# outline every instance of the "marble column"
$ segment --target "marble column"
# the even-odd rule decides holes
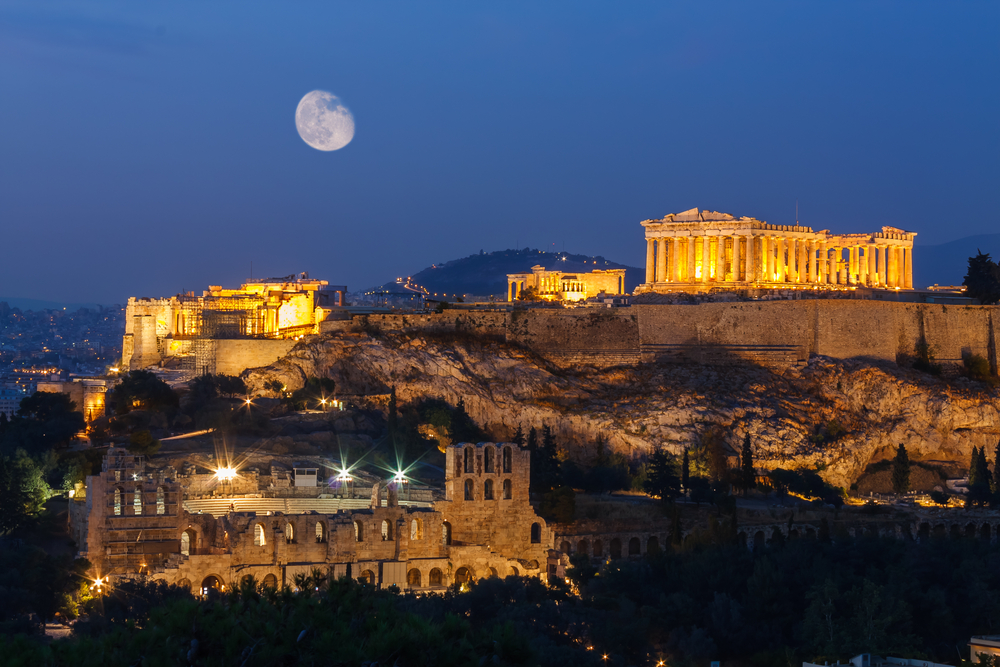
[[[709,274],[711,263],[711,254],[710,237],[706,235],[702,237],[703,241],[702,252],[702,263],[701,278],[700,282],[705,283],[709,282]]]
[[[671,258],[672,260],[670,268],[673,282],[681,282],[681,276],[680,269],[682,262],[682,251],[681,240],[675,236],[671,241],[671,246],[673,253]]]
[[[840,280],[839,269],[839,264],[842,253],[842,248],[834,244],[829,260],[829,266],[830,284],[838,284]]]
[[[777,238],[776,279],[779,282],[785,282],[786,278],[786,240],[782,237]]]
[[[646,275],[645,282],[650,285],[654,282],[655,262],[655,240],[647,238]]]
[[[898,248],[895,246],[889,246],[888,259],[888,269],[889,283],[890,287],[895,288],[899,286]]]
[[[827,242],[824,240],[819,242],[819,257],[817,261],[818,273],[818,282],[822,284],[826,284],[828,280],[828,266],[829,268]]]
[[[876,253],[874,244],[868,243],[866,247],[867,273],[867,284],[871,287],[875,287],[877,283]]]
[[[742,236],[732,236],[732,243],[731,280],[734,282],[740,282],[742,265],[741,264],[741,242]]]
[[[817,242],[814,240],[809,240],[808,247],[809,260],[808,279],[809,283],[815,284],[818,280],[817,269]]]
[[[798,283],[803,284],[809,282],[809,273],[808,252],[809,242],[805,239],[799,239],[798,244],[799,249],[798,258]]]
[[[660,237],[657,241],[657,256],[656,281],[659,282],[667,282],[667,264],[668,256],[667,239],[664,237]]]
[[[857,249],[857,245],[850,245],[848,251],[848,265],[847,273],[848,271],[847,282],[851,285],[856,285],[857,279],[857,266],[858,262]]]
[[[797,262],[798,250],[798,240],[794,238],[789,238],[786,243],[787,247],[788,266],[786,274],[787,274],[787,282],[796,283],[799,281],[798,276],[798,266]]]
[[[745,257],[746,265],[744,274],[746,282],[752,282],[756,280],[756,273],[757,269],[755,257],[755,243],[754,238],[751,234],[746,237],[746,248]]]
[[[687,236],[687,242],[688,246],[687,250],[688,260],[686,268],[687,277],[685,282],[692,283],[696,282],[696,236]]]
[[[912,246],[903,249],[904,257],[903,284],[902,286],[907,289],[913,289],[912,262],[912,256],[913,250]]]
[[[762,268],[765,272],[763,280],[769,283],[774,281],[774,237],[770,236],[761,237],[762,249]]]
[[[859,285],[866,286],[868,285],[867,265],[867,257],[861,254],[863,247],[859,245],[858,248],[858,281]]]

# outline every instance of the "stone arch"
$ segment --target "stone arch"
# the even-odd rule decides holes
[[[464,463],[464,474],[470,474],[474,473],[474,450],[472,446],[466,446],[463,451]]]
[[[472,479],[466,479],[464,482],[464,500],[469,501],[474,500],[474,488]]]
[[[180,539],[180,551],[182,555],[189,556],[193,553],[196,548],[196,533],[191,527],[182,532]]]
[[[382,541],[393,541],[392,527],[392,523],[384,519],[381,523],[381,537]]]
[[[610,558],[615,559],[621,558],[622,552],[621,540],[618,538],[612,538],[610,545]]]
[[[539,568],[539,564],[537,560],[531,560],[527,563],[526,568],[529,570],[538,570]]]
[[[189,593],[191,590],[191,584],[190,580],[186,578],[181,578],[183,579],[178,580],[175,585],[180,588],[187,590]]]
[[[495,471],[495,448],[491,445],[489,445],[484,448],[484,472],[492,475]]]
[[[451,545],[453,539],[451,522],[445,521],[442,524],[442,543],[445,545]]]
[[[165,515],[165,494],[163,486],[158,486],[156,492],[156,515]]]
[[[974,539],[976,536],[976,528],[975,524],[970,522],[965,527],[964,533],[966,538]]]
[[[266,546],[266,538],[264,526],[262,523],[254,523],[254,546]]]
[[[290,521],[285,524],[285,535],[286,543],[290,544],[295,542],[295,528],[293,523]]]
[[[658,540],[657,536],[653,535],[648,538],[647,542],[646,551],[647,555],[659,553],[660,549]]]
[[[487,479],[484,483],[484,500],[494,500],[494,483],[492,479]]]
[[[602,540],[598,539],[594,541],[593,548],[593,556],[597,558],[603,558],[604,553],[603,548],[603,544]]]
[[[567,555],[571,553],[570,548],[570,543],[564,540],[560,543],[559,550],[563,553]]]
[[[140,517],[143,513],[143,491],[141,485],[136,485],[133,494],[133,514]]]
[[[587,540],[583,539],[578,542],[577,548],[577,552],[585,555],[589,554],[589,545]]]
[[[315,538],[317,543],[322,543],[326,541],[326,527],[322,521],[317,521],[315,525]]]
[[[641,555],[641,543],[639,537],[632,537],[628,543],[628,552],[629,556],[637,556]]]
[[[123,511],[122,506],[124,492],[123,488],[119,487],[115,487],[114,492],[114,516],[121,516]]]
[[[988,523],[983,523],[980,529],[980,538],[987,541],[991,540],[992,534],[992,526]]]
[[[541,543],[541,527],[539,523],[536,522],[531,524],[530,531],[530,543],[535,544]]]
[[[364,523],[360,520],[354,520],[354,525],[355,541],[360,542],[364,541]]]
[[[512,481],[509,479],[504,479],[502,486],[503,499],[508,500],[512,499]]]
[[[208,595],[211,590],[223,591],[225,587],[222,580],[218,575],[210,574],[202,580],[200,591],[202,595]]]
[[[432,568],[429,574],[428,580],[429,586],[443,586],[443,574],[441,569],[437,568]]]
[[[946,529],[944,524],[936,524],[933,528],[933,535],[935,538],[942,539],[946,537]]]
[[[487,577],[490,578],[499,578],[499,574],[496,568],[495,568],[491,566],[487,568]]]
[[[410,540],[414,541],[423,540],[423,524],[422,519],[416,518],[411,519],[410,532]]]
[[[277,578],[274,574],[270,573],[263,578],[262,585],[267,588],[276,589],[278,584]]]
[[[517,567],[513,566],[510,567],[511,572],[511,576],[516,576],[514,577],[520,576],[520,573]]]
[[[409,587],[413,588],[417,588],[421,587],[422,583],[421,573],[419,569],[415,568],[411,568],[407,573],[407,583]]]
[[[508,474],[512,472],[512,446],[505,446],[503,450],[503,454],[502,469],[503,473]]]
[[[358,578],[358,581],[363,584],[374,584],[375,578],[373,571],[369,569],[366,569],[361,572]]]
[[[472,583],[473,579],[472,569],[466,566],[457,568],[454,579],[454,583],[459,585]]]
[[[256,580],[252,574],[246,574],[241,579],[241,588],[249,587],[252,586],[256,587]]]

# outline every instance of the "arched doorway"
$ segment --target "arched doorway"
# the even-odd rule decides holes
[[[273,574],[267,574],[264,578],[262,583],[263,587],[273,589],[277,589],[277,577]]]
[[[361,572],[358,578],[358,582],[365,584],[372,584],[374,581],[374,573],[370,570],[365,570]]]
[[[765,544],[765,533],[762,531],[756,531],[754,535],[753,542],[753,548],[755,551],[763,548]]]
[[[419,569],[414,568],[407,571],[407,583],[409,587],[413,588],[417,588],[421,587],[421,573]]]
[[[182,555],[189,556],[191,555],[196,543],[195,531],[188,529],[181,534],[180,545],[180,551]]]
[[[541,542],[541,528],[540,524],[536,522],[531,524],[530,533],[530,543],[537,544]]]
[[[493,567],[488,567],[487,570],[489,579],[490,578],[499,578],[498,570]]]
[[[459,585],[468,584],[472,582],[473,577],[471,571],[468,567],[463,566],[459,568],[456,572],[455,577],[455,583]]]
[[[622,553],[621,540],[618,538],[613,538],[610,544],[610,558],[615,559],[621,558]]]
[[[570,543],[567,541],[561,541],[559,549],[563,554],[570,554]]]
[[[640,541],[638,537],[634,537],[629,540],[628,549],[629,556],[636,556],[640,555]]]
[[[180,588],[184,589],[190,592],[191,588],[191,583],[189,579],[183,578],[176,582],[176,586]]]
[[[219,577],[215,575],[209,575],[202,581],[201,588],[201,595],[208,595],[210,591],[214,590],[217,591],[224,591],[224,585]]]
[[[443,575],[442,571],[438,568],[434,568],[430,571],[428,580],[430,586],[443,586]]]
[[[602,540],[599,539],[594,541],[593,548],[593,557],[598,558],[603,558],[604,554]]]
[[[650,536],[647,542],[647,555],[651,555],[659,553],[659,549],[658,538],[655,536]]]

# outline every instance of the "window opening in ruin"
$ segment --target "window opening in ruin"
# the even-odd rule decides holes
[[[595,540],[593,547],[593,553],[594,557],[601,558],[603,557],[603,544],[601,540]]]
[[[484,484],[484,500],[494,500],[493,487],[493,480],[486,480]]]
[[[474,499],[473,490],[473,483],[471,479],[466,479],[464,485],[464,498],[466,501],[470,501]]]
[[[611,542],[610,547],[610,554],[611,558],[616,559],[621,558],[621,542],[618,538],[614,538]]]
[[[324,526],[322,522],[317,522],[315,528],[315,532],[316,542],[321,543],[325,541],[325,533]]]
[[[121,488],[116,488],[114,492],[114,516],[122,516],[122,498],[123,492]]]
[[[241,582],[241,588],[255,588],[256,581],[253,575],[247,574],[242,577]]]
[[[364,538],[364,531],[362,522],[360,520],[356,520],[354,523],[355,538],[356,542],[361,542]]]
[[[415,541],[423,539],[422,530],[422,521],[418,519],[412,519],[411,524],[410,539]]]
[[[437,568],[433,568],[429,574],[429,586],[441,586],[443,583],[443,574],[441,570]]]
[[[630,556],[636,556],[640,555],[640,541],[638,537],[634,537],[629,540],[628,550]]]
[[[494,460],[495,456],[493,447],[486,447],[484,450],[484,468],[485,472],[490,474],[494,473]]]
[[[289,544],[293,543],[295,539],[295,532],[294,527],[292,523],[287,523],[285,527],[285,533],[286,543]]]
[[[530,543],[537,544],[541,542],[541,528],[540,524],[536,522],[537,523],[532,523],[530,531]]]
[[[493,567],[488,567],[488,576],[491,578],[499,578],[499,575],[497,570]]]
[[[370,570],[364,570],[358,578],[359,582],[366,584],[370,584],[374,582],[374,573]]]
[[[503,449],[503,460],[502,465],[503,469],[503,473],[512,473],[512,448],[508,446]]]
[[[381,526],[381,536],[383,541],[388,541],[392,540],[392,536],[391,525],[387,520],[383,520]]]
[[[421,587],[421,575],[420,570],[414,568],[407,571],[407,584],[411,587]]]
[[[277,588],[277,577],[273,574],[267,574],[263,580],[263,586],[268,588],[275,589]]]
[[[208,595],[210,590],[224,590],[224,587],[220,579],[214,575],[210,575],[204,579],[201,586],[201,593],[203,596]]]
[[[472,447],[466,447],[464,450],[464,473],[469,474],[474,472],[474,453]]]
[[[658,537],[654,536],[650,536],[647,541],[647,546],[646,548],[647,554],[657,554],[659,551]]]
[[[142,488],[137,486],[134,491],[133,498],[133,510],[135,516],[141,515],[143,510],[142,505]]]
[[[181,554],[186,556],[190,556],[191,538],[189,531],[184,531],[181,536],[180,545]]]
[[[570,554],[570,545],[568,541],[561,541],[559,549],[563,554]]]
[[[446,521],[442,523],[442,544],[447,545],[452,545],[452,528],[449,522]]]
[[[176,582],[176,586],[180,588],[188,590],[190,592],[191,587],[191,583],[189,579],[183,578]]]
[[[159,516],[165,514],[165,496],[163,487],[158,487],[156,494],[156,512]]]
[[[114,471],[115,475],[115,481],[117,482],[121,481],[121,470],[116,470]]]
[[[459,568],[456,572],[455,577],[455,583],[460,585],[467,584],[471,582],[473,578],[472,574],[469,568],[464,566]]]
[[[515,567],[512,566],[511,569],[510,567],[512,576],[520,576],[519,570]]]
[[[255,524],[254,533],[254,546],[265,546],[266,544],[265,533],[263,525],[258,523],[259,524]]]
[[[508,500],[512,499],[512,483],[510,479],[503,480],[503,499]]]
[[[588,554],[589,549],[588,548],[588,544],[587,540],[580,540],[577,546],[577,552],[584,555]]]

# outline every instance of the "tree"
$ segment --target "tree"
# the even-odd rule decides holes
[[[977,249],[977,256],[968,258],[968,270],[963,282],[967,289],[967,294],[985,304],[995,304],[1000,302],[1000,266],[992,260],[989,253],[983,253]]]
[[[177,407],[179,402],[177,394],[162,380],[149,370],[133,370],[123,376],[120,383],[110,392],[117,414],[125,414],[135,409],[155,411],[166,411]]]
[[[529,431],[526,441],[526,448],[533,453],[537,450],[538,446],[538,436],[536,428],[532,427]]]
[[[745,434],[741,456],[741,474],[740,485],[745,497],[749,490],[756,487],[756,472],[753,461],[751,442],[749,433]]]
[[[387,435],[390,446],[395,447],[396,436],[398,429],[398,412],[395,386],[390,388],[390,395],[388,404],[387,427]]]
[[[521,301],[538,301],[542,300],[536,287],[527,287],[519,292],[517,299]]]
[[[893,489],[896,494],[903,494],[910,490],[910,464],[907,452],[905,446],[901,443],[893,460],[892,475],[892,481]]]
[[[3,429],[2,438],[8,451],[21,448],[34,452],[68,444],[76,434],[84,430],[85,424],[83,414],[77,410],[67,394],[46,392],[37,392],[23,399],[14,419]]]
[[[670,502],[680,494],[680,481],[677,474],[675,461],[665,449],[659,449],[651,455],[647,464],[647,479],[645,485],[646,492],[653,496]]]
[[[296,410],[317,409],[322,406],[321,401],[334,394],[336,387],[335,381],[329,378],[309,377],[302,387],[292,392],[290,396],[284,401]]]
[[[149,430],[140,430],[132,433],[129,437],[129,443],[127,446],[128,451],[138,455],[151,456],[159,450],[161,445],[160,441],[154,438]]]
[[[525,436],[522,427],[520,423],[518,423],[517,428],[511,442],[523,447],[525,443]]]
[[[997,463],[1000,462],[1000,441],[998,441],[994,451],[993,489],[994,488],[995,493],[1000,494],[1000,465]]]
[[[682,487],[686,492],[689,488],[690,474],[690,466],[689,453],[686,447],[683,454],[681,473],[681,483]]]
[[[966,501],[967,506],[978,506],[988,502],[990,495],[990,472],[985,456],[985,448],[974,447],[971,457],[968,485],[968,493]]]
[[[451,423],[451,436],[454,442],[458,443],[463,442],[479,442],[485,438],[485,434],[467,412],[465,404],[464,398],[460,398],[452,414]]]
[[[530,489],[531,493],[544,493],[561,486],[563,482],[558,457],[557,448],[552,430],[549,425],[543,425],[541,443],[539,447],[537,433],[533,427],[529,433],[529,449],[531,449],[531,441],[536,442],[531,454],[531,468]]]
[[[12,456],[0,455],[0,534],[14,533],[27,525],[40,513],[49,494],[49,488],[44,479],[42,470],[23,450],[19,450]]]

